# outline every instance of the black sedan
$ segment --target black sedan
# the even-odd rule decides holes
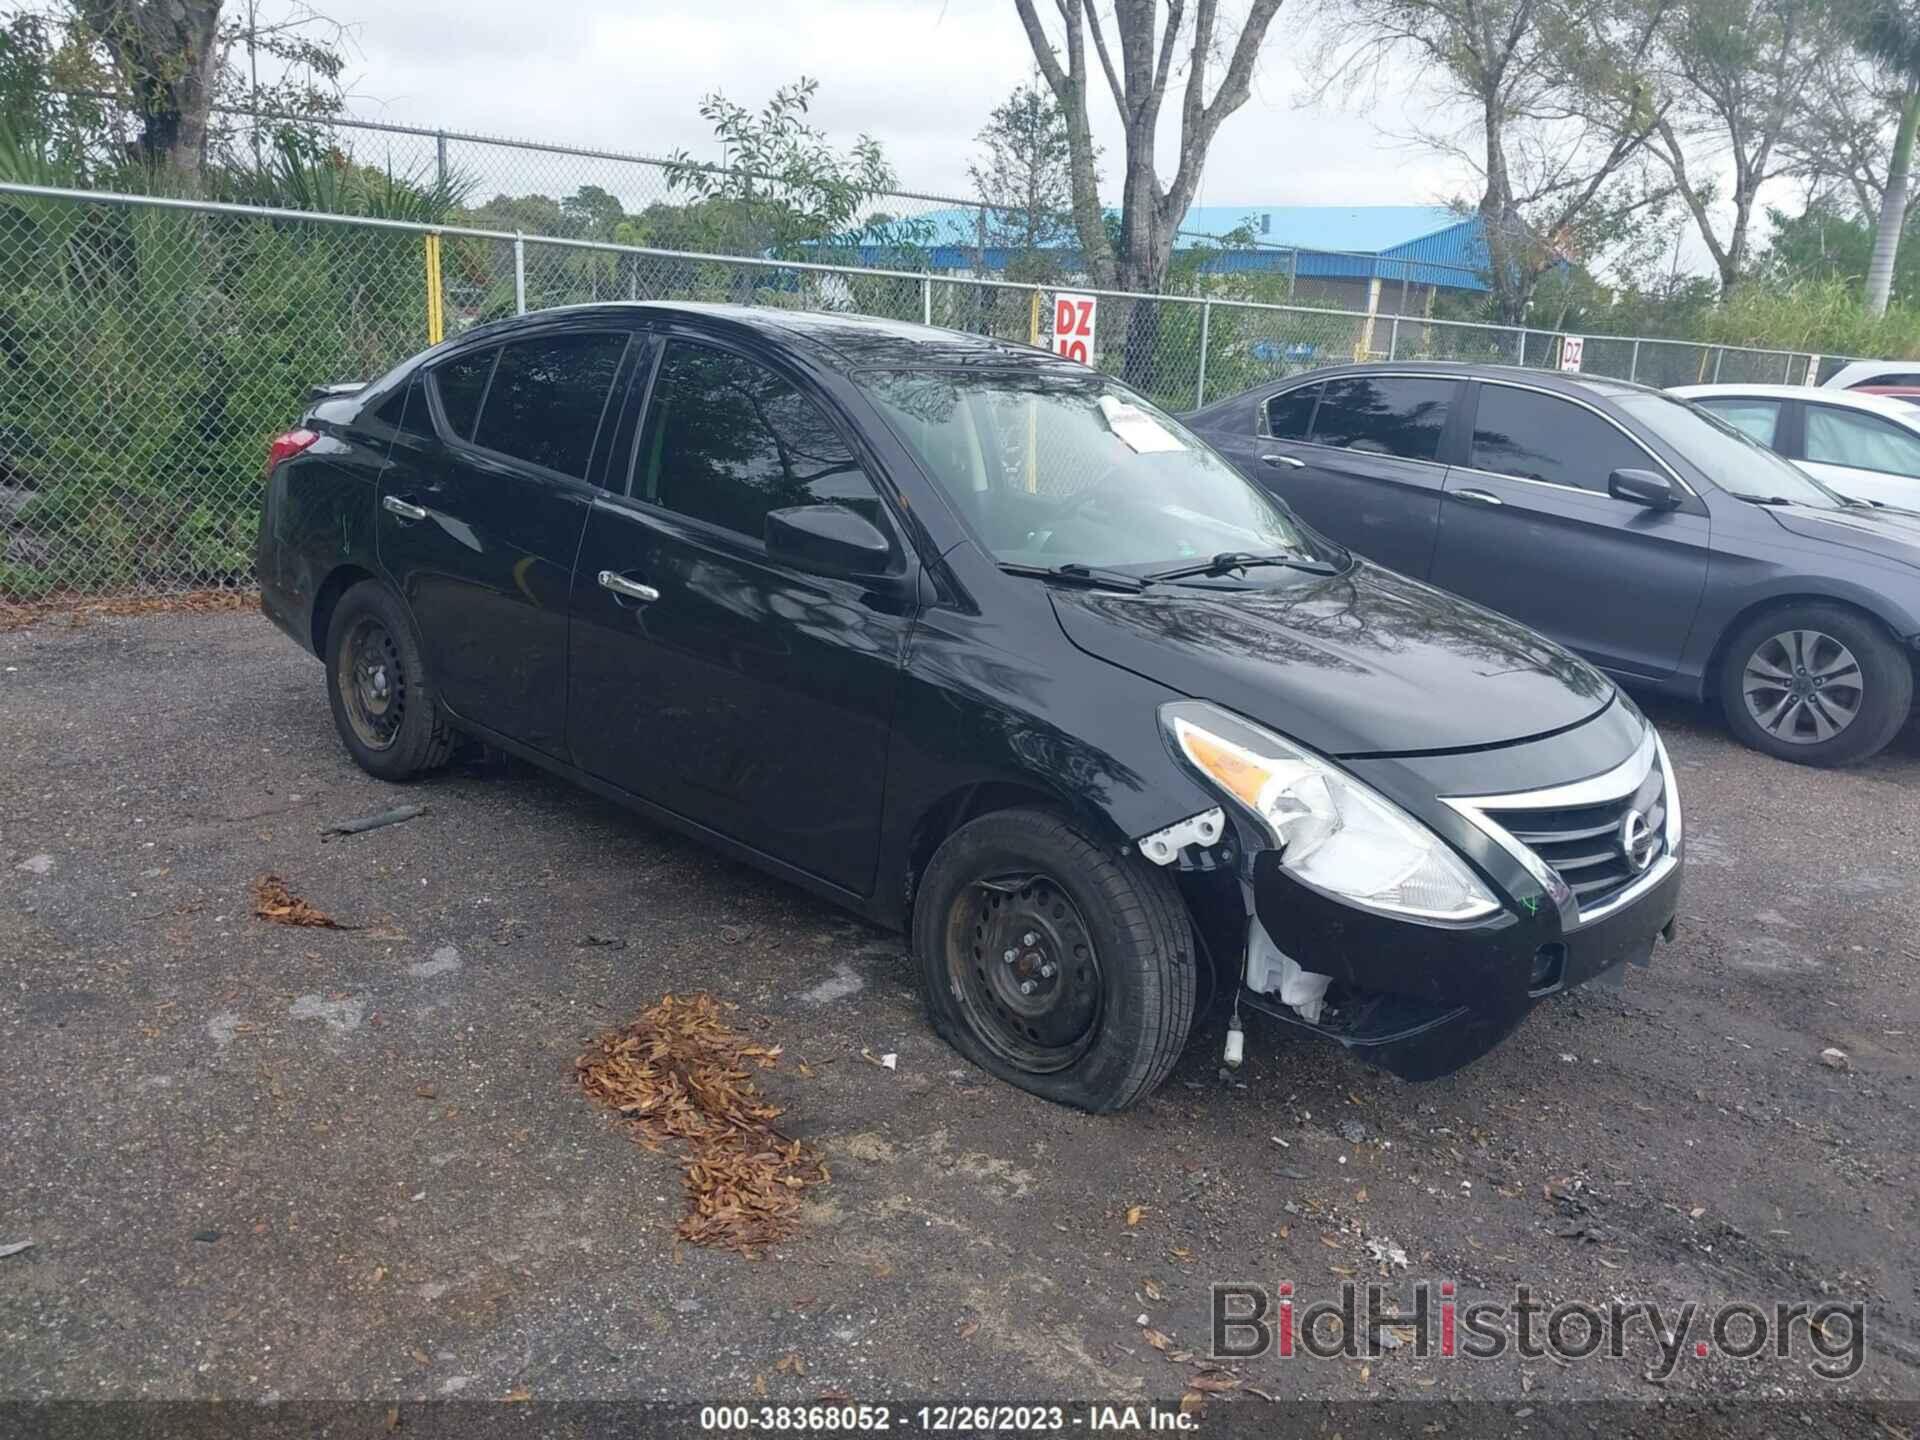
[[[352,394],[327,397],[271,446],[257,565],[266,614],[323,661],[336,726],[349,754],[371,774],[400,782],[432,771],[464,732],[541,765],[911,936],[934,1027],[983,1067],[1047,1098],[1099,1111],[1131,1105],[1168,1074],[1200,1004],[1234,1000],[1228,1058],[1238,1062],[1239,1006],[1258,1008],[1415,1078],[1453,1070],[1496,1042],[1539,1000],[1650,952],[1673,918],[1680,878],[1681,811],[1659,736],[1604,675],[1517,624],[1370,563],[1317,535],[1179,424],[1106,377],[1039,352],[936,330],[842,317],[690,306],[614,305],[549,312],[468,332]]]
[[[1496,366],[1430,363],[1336,367],[1254,389],[1187,417],[1194,429],[1313,526],[1379,563],[1493,608],[1540,630],[1623,681],[1688,698],[1718,701],[1735,736],[1770,755],[1817,766],[1854,763],[1886,747],[1910,716],[1920,644],[1920,517],[1849,501],[1704,410],[1649,388],[1613,380]]]

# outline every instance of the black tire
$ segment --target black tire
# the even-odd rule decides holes
[[[1910,717],[1915,673],[1907,656],[1869,616],[1837,604],[1804,601],[1769,610],[1744,623],[1726,644],[1717,679],[1721,704],[1731,730],[1744,744],[1778,758],[1818,767],[1842,766],[1867,759],[1890,743]]]
[[[1134,855],[1115,856],[1060,816],[1032,808],[989,813],[961,827],[943,842],[926,869],[915,902],[913,936],[933,1028],[961,1054],[995,1076],[1049,1100],[1092,1112],[1120,1111],[1138,1102],[1164,1081],[1185,1044],[1193,1018],[1196,988],[1194,940],[1185,907],[1169,874]],[[1029,981],[1041,988],[1025,999],[1013,988]]]
[[[337,731],[353,760],[372,776],[394,782],[413,780],[444,765],[456,741],[425,665],[411,620],[398,598],[381,583],[369,580],[355,585],[341,597],[329,621],[325,656],[328,697]]]

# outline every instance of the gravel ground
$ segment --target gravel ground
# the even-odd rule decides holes
[[[1091,1119],[989,1083],[931,1037],[899,941],[520,764],[480,763],[401,793],[355,770],[332,733],[319,668],[255,615],[157,616],[0,633],[0,1245],[34,1243],[0,1262],[0,1398],[436,1398],[1179,1397],[1208,1347],[1210,1281],[1291,1282],[1302,1304],[1380,1275],[1402,1301],[1415,1277],[1456,1283],[1461,1304],[1529,1288],[1543,1302],[1861,1303],[1867,1331],[1857,1376],[1816,1379],[1804,1333],[1790,1358],[1681,1357],[1664,1381],[1645,1335],[1619,1360],[1421,1358],[1409,1344],[1369,1358],[1243,1360],[1239,1383],[1277,1397],[1546,1400],[1654,1396],[1920,1398],[1915,969],[1920,962],[1920,735],[1849,773],[1801,770],[1743,750],[1689,706],[1654,709],[1681,771],[1691,860],[1679,939],[1624,984],[1544,1006],[1504,1047],[1459,1076],[1413,1088],[1251,1018],[1246,1067],[1222,1080],[1219,1018],[1207,1021],[1169,1085],[1133,1114]],[[681,1181],[672,1155],[640,1149],[580,1099],[571,1068],[589,1038],[671,991],[711,990],[789,1057],[765,1082],[833,1166],[798,1235],[759,1262],[675,1244]],[[292,930],[248,918],[248,883],[265,870],[355,930]],[[430,808],[412,823],[322,843],[321,827],[409,800]],[[1243,1387],[1216,1405],[1262,1405]]]

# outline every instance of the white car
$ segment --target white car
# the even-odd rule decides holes
[[[1676,387],[1671,393],[1697,403],[1722,420],[1789,459],[1831,489],[1849,498],[1920,512],[1920,409],[1896,399],[1851,391],[1764,384],[1725,384]]]
[[[1858,361],[1846,365],[1819,388],[1848,390],[1864,386],[1920,386],[1920,361],[1907,360],[1903,361]]]

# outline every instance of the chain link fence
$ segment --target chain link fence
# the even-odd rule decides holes
[[[1050,346],[1057,290],[996,280],[694,253],[497,232],[0,184],[0,605],[105,593],[153,596],[249,584],[266,441],[302,414],[314,384],[370,379],[434,341],[434,316],[449,336],[492,319],[552,306],[600,301],[693,300],[876,315]],[[1360,360],[1447,359],[1558,366],[1568,338],[1550,332],[1224,299],[1099,293],[1093,361],[1177,412],[1318,366]],[[1660,341],[1588,337],[1584,371],[1663,385],[1711,379],[1804,382],[1811,357]]]

